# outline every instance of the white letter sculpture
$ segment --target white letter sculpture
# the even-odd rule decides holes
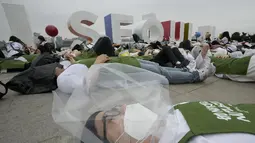
[[[121,26],[125,26],[133,24],[133,16],[126,15],[120,14],[110,14],[104,17],[105,23],[105,27],[106,35],[115,43],[120,43],[121,41],[121,37],[131,37],[132,35],[132,30],[130,29],[121,29]]]
[[[29,46],[32,46],[34,42],[33,41],[32,32],[28,18],[24,5],[2,3],[2,6],[4,10],[6,18],[8,21],[11,33],[10,34],[15,36],[19,38],[23,41]],[[3,26],[8,29],[5,25],[6,24],[1,24],[1,26]],[[1,34],[3,34],[6,32],[1,31]],[[6,35],[6,37],[9,37],[11,35]],[[4,21],[6,20],[0,19]],[[6,31],[6,30],[7,29],[3,30]],[[4,39],[6,39],[5,37]],[[2,38],[1,40],[3,40]]]
[[[68,27],[71,32],[72,33],[77,36],[85,38],[91,40],[95,43],[99,38],[100,37],[99,33],[94,30],[91,29],[87,27],[93,25],[96,21],[98,17],[98,16],[92,13],[85,11],[80,11],[73,13],[71,17],[69,18],[68,23]],[[82,24],[88,25],[86,26],[82,26]]]
[[[163,39],[164,34],[164,30],[162,25],[161,22],[156,19],[150,19],[146,20],[143,20],[138,23],[137,24],[135,28],[134,29],[133,33],[137,34],[138,36],[146,42],[158,41],[162,41]],[[148,37],[148,31],[150,31],[150,35]]]

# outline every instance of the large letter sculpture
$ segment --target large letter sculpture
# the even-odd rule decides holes
[[[192,29],[193,25],[190,23],[185,23],[184,30],[184,40],[191,40],[192,36]]]
[[[183,41],[184,37],[184,23],[182,22],[176,22],[175,27],[175,40],[178,41]]]
[[[162,24],[164,31],[164,40],[165,38],[168,42],[170,39],[170,27],[171,29],[170,24],[171,26],[170,21],[165,21],[160,23]]]
[[[16,36],[26,43],[28,45],[33,45],[34,41],[33,43],[32,31],[30,27],[30,25],[26,11],[24,6],[22,5],[12,4],[2,3],[2,6],[4,10],[6,18],[7,18],[8,22],[11,32],[11,34]],[[9,34],[8,36],[10,36]]]
[[[155,19],[150,19],[146,20],[143,20],[138,23],[137,24],[135,28],[134,29],[133,33],[137,34],[138,36],[146,42],[158,41],[162,41],[163,39],[164,34],[164,30],[162,25],[161,22]],[[148,29],[150,32],[149,36],[148,34]]]
[[[99,38],[100,36],[98,32],[96,32],[96,31],[84,26],[81,25],[84,24],[88,26],[89,26],[93,25],[96,21],[98,17],[98,16],[92,13],[85,11],[79,11],[74,13],[73,13],[71,17],[69,18],[68,23],[68,27],[71,32],[72,33],[77,36],[92,40],[94,42],[96,42]]]
[[[171,21],[173,20],[169,21],[166,21],[162,22],[162,25],[164,29],[164,39],[166,39],[170,41],[176,41],[175,36],[175,30],[176,32],[175,27],[175,21]]]
[[[149,14],[142,15],[142,20],[154,19],[158,19],[157,18],[155,13],[147,13]],[[151,31],[149,30],[147,30],[147,34],[150,39]]]
[[[132,36],[132,30],[130,29],[121,29],[121,26],[125,26],[133,24],[133,16],[118,14],[110,14],[104,17],[105,23],[105,31],[107,36],[115,43],[120,43],[121,41],[121,37],[128,37]]]

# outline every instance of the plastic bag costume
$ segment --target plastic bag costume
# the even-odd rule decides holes
[[[105,64],[93,65],[89,70],[88,74],[84,80],[84,84],[75,89],[71,96],[69,95],[65,95],[57,90],[53,92],[54,94],[52,114],[54,121],[59,125],[71,133],[85,143],[98,143],[103,142],[89,130],[85,126],[88,119],[92,114],[98,111],[105,111],[110,110],[114,107],[122,105],[126,105],[126,111],[123,117],[124,125],[124,129],[119,138],[121,138],[124,133],[137,140],[136,142],[142,142],[149,137],[160,139],[165,129],[170,127],[168,126],[176,127],[178,124],[174,114],[174,110],[171,102],[168,88],[162,86],[162,83],[166,83],[168,82],[166,78],[162,76],[143,69],[121,64],[117,64]],[[174,131],[167,133],[174,139],[176,135]],[[114,142],[124,143],[129,141],[114,140]],[[166,119],[170,116],[172,117],[170,123]],[[151,140],[150,143],[155,142],[155,140]]]

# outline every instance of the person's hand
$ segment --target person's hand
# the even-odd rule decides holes
[[[70,59],[75,57],[70,53],[66,53],[65,56],[67,59]]]
[[[94,64],[99,64],[104,63],[110,60],[110,59],[107,55],[103,54],[99,56],[96,58],[96,60]]]

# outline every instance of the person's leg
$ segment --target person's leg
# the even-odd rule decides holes
[[[181,53],[177,47],[173,48],[172,49],[172,50],[177,59],[182,63],[185,59],[183,55]]]
[[[145,64],[150,66],[154,65],[155,66],[160,66],[158,63],[146,60],[144,60],[138,59],[139,63],[145,65]],[[186,71],[186,70],[178,68],[172,68],[172,71]]]
[[[170,84],[176,84],[193,83],[202,81],[200,80],[200,76],[198,71],[192,72],[185,72],[181,71],[181,69],[172,68],[168,67],[162,67],[158,65],[148,63],[140,62],[141,68],[164,76],[167,78]],[[139,61],[141,61],[140,59]]]
[[[204,45],[201,49],[201,51],[197,57],[196,58],[196,68],[199,69],[203,68],[207,66],[209,66],[209,65],[211,61],[209,57],[208,58],[207,53],[209,49],[209,45]]]
[[[174,54],[171,48],[169,47],[165,47],[167,46],[163,47],[163,49],[154,57],[153,61],[154,61],[160,64],[161,65],[168,64],[166,63],[170,62],[174,65],[176,65],[178,61],[178,60]]]

